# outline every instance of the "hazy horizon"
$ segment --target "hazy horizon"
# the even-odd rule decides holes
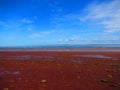
[[[85,48],[90,47],[120,47],[120,44],[53,44],[49,45],[43,45],[29,46],[8,46],[0,47],[1,48],[45,48],[54,47],[52,48],[57,47],[74,47],[72,48],[79,47],[87,47]]]

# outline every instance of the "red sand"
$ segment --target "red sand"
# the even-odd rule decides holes
[[[120,52],[0,52],[0,90],[120,90]],[[81,55],[102,55],[112,57],[110,58],[84,57]]]

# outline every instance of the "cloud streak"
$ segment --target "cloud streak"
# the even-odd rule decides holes
[[[80,17],[80,21],[84,22],[88,22],[89,21],[94,24],[98,24],[102,26],[107,32],[120,32],[120,4],[119,6],[120,0],[113,0],[109,2],[99,3],[93,3],[89,5],[84,9],[83,13],[85,13],[83,17]]]
[[[24,18],[23,19],[11,20],[4,21],[0,21],[0,27],[2,27],[2,30],[22,30],[23,28],[27,30],[32,30],[32,25],[34,22],[35,21],[30,19]]]
[[[22,23],[29,24],[33,23],[33,20],[27,19],[28,18],[24,18],[19,21]]]
[[[120,32],[120,4],[119,6],[120,0],[112,0],[108,2],[93,2],[88,5],[82,10],[78,12],[74,13],[60,14],[64,11],[63,10],[59,11],[58,9],[59,12],[57,12],[57,8],[59,9],[59,8],[63,9],[62,8],[56,5],[56,7],[52,9],[54,10],[55,8],[55,11],[53,15],[53,18],[51,18],[51,22],[53,22],[51,24],[57,27],[57,26],[61,27],[65,25],[64,24],[69,27],[70,26],[76,26],[80,27],[80,25],[82,25],[86,23],[87,23],[87,25],[99,26],[99,27],[103,28],[104,32],[110,33],[119,32]],[[53,3],[52,7],[54,5]]]
[[[51,14],[50,21],[50,25],[56,29],[57,28],[61,27],[62,26],[61,17],[62,15],[63,17],[63,9],[60,5],[59,7],[59,2],[52,2],[54,3],[49,3],[48,5],[51,9]]]
[[[56,32],[56,30],[51,30],[49,31],[44,31],[33,33],[30,35],[29,36],[30,38],[35,39],[39,39],[40,38],[45,37],[52,34]]]

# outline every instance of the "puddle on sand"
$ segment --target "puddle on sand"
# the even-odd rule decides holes
[[[22,55],[18,56],[1,56],[1,59],[4,60],[14,60],[12,59],[17,60],[27,60],[31,58],[30,55]]]
[[[6,68],[1,67],[0,70],[6,70]]]
[[[16,72],[12,72],[11,74],[18,75],[21,73],[18,71],[14,71]]]
[[[0,75],[12,75],[10,74],[14,75],[18,75],[22,74],[18,71],[11,72],[7,71],[3,71],[5,72],[0,72]]]
[[[80,56],[84,57],[97,58],[101,58],[112,59],[112,57],[101,55],[82,55]]]
[[[82,57],[93,58],[99,58],[103,59],[101,58],[107,59],[116,60],[120,60],[120,58],[115,57],[117,58],[108,56],[102,55],[73,55],[73,57],[80,57],[78,58]]]
[[[54,59],[54,57],[53,56],[49,56],[45,55],[47,56],[32,56],[33,59]]]
[[[70,61],[73,63],[83,64],[83,60],[74,60]]]
[[[3,60],[14,60],[12,59],[17,60],[24,60],[37,59],[54,59],[56,57],[48,55],[47,57],[47,55],[41,56],[43,55],[37,56],[39,55],[20,55],[18,56],[1,56],[0,58]]]

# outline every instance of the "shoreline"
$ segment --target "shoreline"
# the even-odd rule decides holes
[[[0,48],[0,52],[17,52],[15,51],[22,52],[20,51],[27,52],[31,51],[36,52],[120,52],[120,47],[42,47],[38,48]]]

